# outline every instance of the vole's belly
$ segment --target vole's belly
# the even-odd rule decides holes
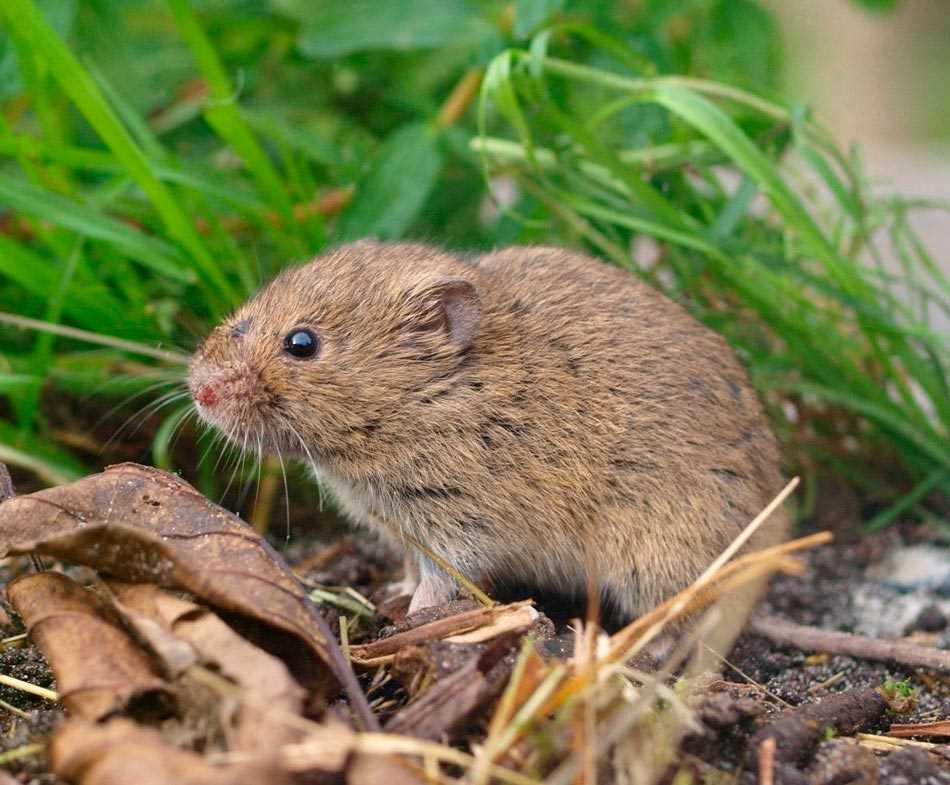
[[[387,517],[385,508],[382,503],[382,495],[369,484],[351,482],[322,467],[312,465],[313,475],[318,483],[329,490],[342,510],[354,523],[378,527],[385,524]],[[389,531],[391,535],[398,536],[398,531]]]
[[[576,545],[550,536],[542,541],[530,542],[529,532],[538,530],[537,526],[518,527],[522,533],[516,537],[509,537],[516,525],[514,520],[509,520],[506,526],[485,525],[480,531],[467,530],[456,521],[447,519],[439,525],[433,522],[425,510],[399,503],[398,496],[388,492],[386,487],[363,482],[353,482],[319,467],[313,467],[316,479],[331,492],[344,513],[356,524],[368,527],[405,545],[406,534],[431,549],[473,579],[498,579],[504,581],[519,581],[540,587],[563,591],[584,590],[586,578]]]

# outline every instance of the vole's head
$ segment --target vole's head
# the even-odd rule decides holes
[[[482,311],[470,269],[452,257],[422,245],[365,242],[345,246],[283,273],[212,332],[192,358],[188,384],[201,417],[228,436],[238,447],[289,452],[321,462],[358,461],[374,440],[398,441],[400,427],[437,415],[437,398],[463,377]]]

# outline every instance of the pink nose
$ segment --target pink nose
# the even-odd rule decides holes
[[[216,405],[218,401],[218,394],[210,383],[200,385],[195,394],[195,400],[200,404],[206,407],[212,407]]]

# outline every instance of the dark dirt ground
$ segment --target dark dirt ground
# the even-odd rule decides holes
[[[756,731],[788,705],[796,706],[859,687],[879,688],[887,681],[904,683],[916,691],[909,712],[899,718],[900,723],[927,722],[950,718],[950,676],[841,656],[828,656],[777,645],[748,632],[739,637],[719,680],[711,683],[696,709],[705,732],[688,737],[682,749],[697,781],[750,784],[758,781],[750,769],[749,743]],[[950,566],[946,577],[923,565],[921,576],[890,576],[882,567],[906,553],[911,560],[923,545],[929,555],[950,560],[943,537],[937,529],[909,525],[858,538],[845,536],[804,556],[808,566],[801,576],[780,576],[774,581],[762,610],[798,623],[869,635],[868,625],[888,617],[882,609],[899,609],[909,620],[896,632],[928,645],[950,650]],[[776,779],[776,785],[796,781],[816,785],[913,785],[950,785],[950,746],[930,749],[896,747],[886,755],[838,738],[829,738],[800,763],[801,779]],[[346,536],[328,545],[301,536],[277,546],[310,584],[350,587],[377,601],[380,612],[388,609],[378,590],[396,575],[398,559],[360,536]],[[42,740],[62,716],[62,709],[20,691],[0,685],[0,699],[26,714],[20,717],[0,705],[0,753]],[[54,689],[52,675],[34,645],[17,641],[0,650],[0,673]],[[49,772],[42,753],[7,762],[0,770],[6,768],[17,783],[59,783]],[[381,614],[363,622],[350,642],[365,642],[387,633],[401,616],[398,606],[392,606],[390,619]],[[574,609],[540,599],[539,608],[554,620],[559,636],[544,648],[550,653],[567,640],[566,626]],[[384,716],[406,700],[398,685],[374,687],[369,696]],[[0,614],[0,637],[7,638],[23,631],[5,603]],[[30,567],[24,558],[0,564],[0,584]],[[331,629],[337,629],[338,608],[324,607]],[[938,745],[948,739],[932,738]]]

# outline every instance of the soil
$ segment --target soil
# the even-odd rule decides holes
[[[864,730],[885,731],[891,719],[904,723],[929,722],[950,718],[950,676],[855,658],[803,652],[746,632],[737,640],[719,678],[710,682],[694,706],[703,731],[686,738],[682,753],[697,782],[756,783],[753,737],[790,707],[809,705],[829,696],[897,683],[909,697],[898,719],[889,711]],[[909,637],[923,644],[950,650],[950,559],[942,533],[934,528],[910,525],[821,547],[804,556],[807,567],[800,576],[780,576],[773,583],[761,611],[801,624],[880,637]],[[806,749],[794,766],[776,769],[774,783],[911,785],[950,785],[950,748],[896,747],[887,755],[824,731],[825,737]],[[364,643],[399,630],[403,609],[385,598],[382,587],[396,577],[399,561],[383,547],[361,536],[345,536],[327,545],[303,536],[275,544],[312,585],[347,586],[376,601],[380,613],[357,628],[350,643]],[[61,709],[37,697],[0,685],[0,699],[26,713],[28,719],[0,709],[0,753],[41,741],[64,715]],[[6,645],[0,652],[0,673],[54,689],[52,675],[35,647],[24,641]],[[550,598],[540,598],[538,608],[554,622],[555,635],[543,648],[550,656],[568,650],[570,613],[575,611]],[[21,783],[56,783],[41,753],[7,762],[5,768]],[[363,684],[383,718],[406,702],[406,695],[397,685],[370,685],[368,674]],[[0,617],[0,638],[23,632],[20,623],[4,603]],[[0,564],[0,585],[30,566],[22,559]],[[326,605],[324,611],[332,629],[337,629],[338,609]]]

